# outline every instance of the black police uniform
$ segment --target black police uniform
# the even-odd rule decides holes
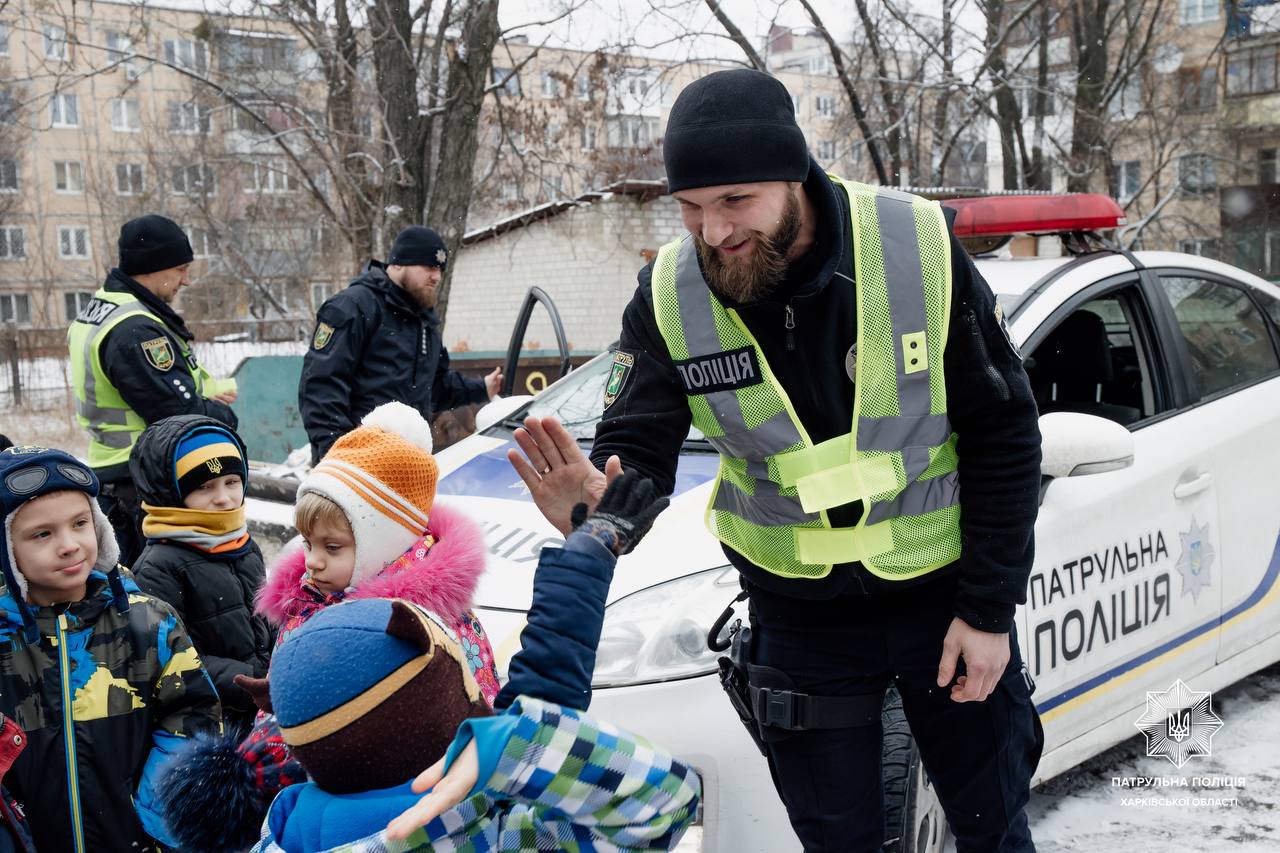
[[[199,395],[170,370],[159,370],[147,356],[143,345],[160,337],[167,338],[173,353],[180,353],[183,348],[179,343],[194,341],[194,335],[173,308],[118,268],[112,268],[104,282],[103,290],[134,295],[155,316],[135,315],[123,320],[108,332],[100,347],[100,360],[104,371],[122,398],[148,425],[174,415],[193,414],[211,417],[233,429],[238,426],[238,418],[229,405]],[[120,540],[121,562],[130,566],[145,544],[141,529],[142,512],[127,461],[110,467],[96,470],[103,487],[99,500]]]
[[[384,264],[371,260],[358,278],[320,307],[311,346],[305,357],[299,388],[299,409],[312,446],[312,465],[318,462],[337,438],[356,427],[363,417],[379,405],[393,400],[406,403],[428,418],[435,412],[467,404],[488,402],[489,397],[484,380],[466,377],[449,369],[449,355],[440,338],[440,322],[433,309],[421,309],[410,295],[387,276]]]
[[[754,638],[753,663],[778,669],[791,677],[797,691],[823,697],[882,693],[894,679],[926,766],[956,835],[958,852],[1033,850],[1023,810],[1044,740],[1013,632],[1014,606],[1023,602],[1033,555],[1033,529],[1038,507],[1040,448],[1037,410],[1021,360],[997,315],[993,293],[952,237],[953,305],[944,362],[950,421],[958,439],[963,555],[947,567],[908,582],[878,579],[858,563],[839,565],[824,579],[788,579],[769,573],[726,546],[748,589]],[[815,241],[769,300],[736,307],[815,444],[848,431],[852,422],[856,287],[840,276],[853,277],[848,199],[812,161],[804,187],[818,217]],[[881,729],[877,726],[799,731],[765,728],[770,767],[794,828],[808,850],[879,850],[884,829],[881,814],[865,805],[880,798]],[[597,430],[591,459],[599,468],[613,454],[670,493],[681,445],[692,423],[685,388],[655,322],[649,266],[624,314],[619,348],[634,360]],[[1010,634],[1011,660],[998,688],[985,702],[954,703],[936,681],[942,642],[954,616],[981,631]],[[862,506],[854,504],[829,511],[836,527],[856,524]]]

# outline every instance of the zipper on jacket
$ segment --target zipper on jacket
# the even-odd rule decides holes
[[[966,316],[968,327],[975,346],[981,357],[984,370],[997,391],[1001,401],[1008,402],[1011,398],[1010,388],[1003,376],[992,362],[974,310],[970,309]]]
[[[794,309],[789,301],[785,306],[785,321],[784,323],[786,331],[785,342],[785,349],[788,351],[794,351],[795,347],[794,335],[795,323]]]
[[[66,753],[70,816],[76,853],[85,853],[81,808],[79,799],[77,762],[75,744],[75,733],[70,684],[70,667],[66,639],[67,622],[65,612],[57,616],[55,643],[58,649],[62,698],[64,735]]]

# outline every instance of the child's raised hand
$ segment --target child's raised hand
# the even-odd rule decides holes
[[[442,776],[445,761],[443,757],[414,780],[412,790],[416,793],[429,792],[415,805],[390,822],[385,830],[388,840],[402,840],[466,798],[477,781],[479,769],[477,748],[473,739],[456,758],[448,773]]]
[[[592,509],[585,503],[579,503],[573,508],[571,519],[574,529],[596,537],[619,556],[629,553],[649,530],[656,518],[669,504],[668,498],[659,496],[652,481],[635,473],[625,473],[612,480],[597,505]]]

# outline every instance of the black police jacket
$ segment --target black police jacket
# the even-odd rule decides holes
[[[726,546],[726,554],[748,582],[767,593],[803,599],[825,599],[848,593],[884,593],[958,572],[956,615],[979,631],[1008,632],[1017,604],[1024,602],[1031,565],[1040,480],[1040,438],[1037,408],[1021,361],[996,314],[995,296],[952,236],[953,301],[948,340],[944,358],[949,418],[958,437],[962,554],[951,566],[912,581],[887,581],[874,576],[859,563],[837,565],[825,579],[787,579],[764,570]],[[814,246],[792,265],[787,278],[769,300],[734,306],[757,341],[815,444],[849,431],[852,424],[853,383],[845,363],[855,342],[855,286],[835,274],[853,277],[848,197],[812,162],[804,188],[815,209],[818,223]],[[601,469],[610,455],[620,455],[624,468],[652,477],[666,493],[673,488],[677,458],[692,421],[685,390],[654,319],[649,265],[640,272],[638,289],[625,310],[619,348],[635,360],[597,430],[590,459]],[[860,516],[861,504],[850,504],[828,513],[835,526],[852,526]],[[793,310],[794,329],[786,329],[786,308]]]
[[[313,464],[317,463],[337,438],[355,427],[363,417],[379,405],[391,401],[400,401],[418,410],[426,419],[438,411],[489,400],[484,380],[468,378],[449,369],[449,354],[441,342],[439,320],[432,309],[422,310],[404,290],[387,276],[384,264],[371,260],[359,277],[320,307],[311,346],[305,357],[299,388],[299,409],[311,443]]]
[[[125,402],[148,424],[176,415],[195,414],[208,416],[234,429],[239,421],[229,405],[199,396],[191,385],[187,370],[159,369],[148,359],[143,344],[161,337],[167,338],[174,354],[181,352],[180,342],[191,342],[195,337],[174,309],[117,268],[110,271],[102,287],[109,292],[129,293],[139,299],[154,316],[135,315],[122,321],[111,330],[100,345],[100,358],[104,371]],[[96,471],[102,482],[116,482],[129,479],[128,463]],[[193,354],[188,370],[194,372],[195,366]]]
[[[249,694],[233,682],[236,674],[265,678],[275,640],[275,629],[266,618],[255,613],[254,600],[265,579],[264,557],[257,543],[250,541],[248,552],[235,556],[215,556],[181,543],[151,538],[133,566],[133,577],[142,591],[167,603],[176,611],[217,690],[226,724],[246,728],[252,724],[257,708]],[[204,417],[187,416],[169,419],[145,432],[132,452],[131,467],[140,501],[159,507],[182,507],[173,475],[177,441],[197,426],[216,423]]]

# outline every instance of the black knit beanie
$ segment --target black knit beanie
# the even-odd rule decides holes
[[[387,263],[404,266],[416,266],[444,267],[447,259],[447,254],[444,241],[434,230],[423,226],[411,226],[401,231],[395,239]]]
[[[194,254],[187,236],[179,225],[164,216],[151,214],[128,221],[122,226],[119,239],[120,270],[127,275],[145,274],[173,268],[189,263],[193,260]]]
[[[748,69],[717,71],[690,84],[679,95],[670,113],[663,145],[669,192],[709,186],[770,181],[802,181],[807,177],[810,159],[803,133],[797,125],[792,97],[780,81],[764,72]]]

